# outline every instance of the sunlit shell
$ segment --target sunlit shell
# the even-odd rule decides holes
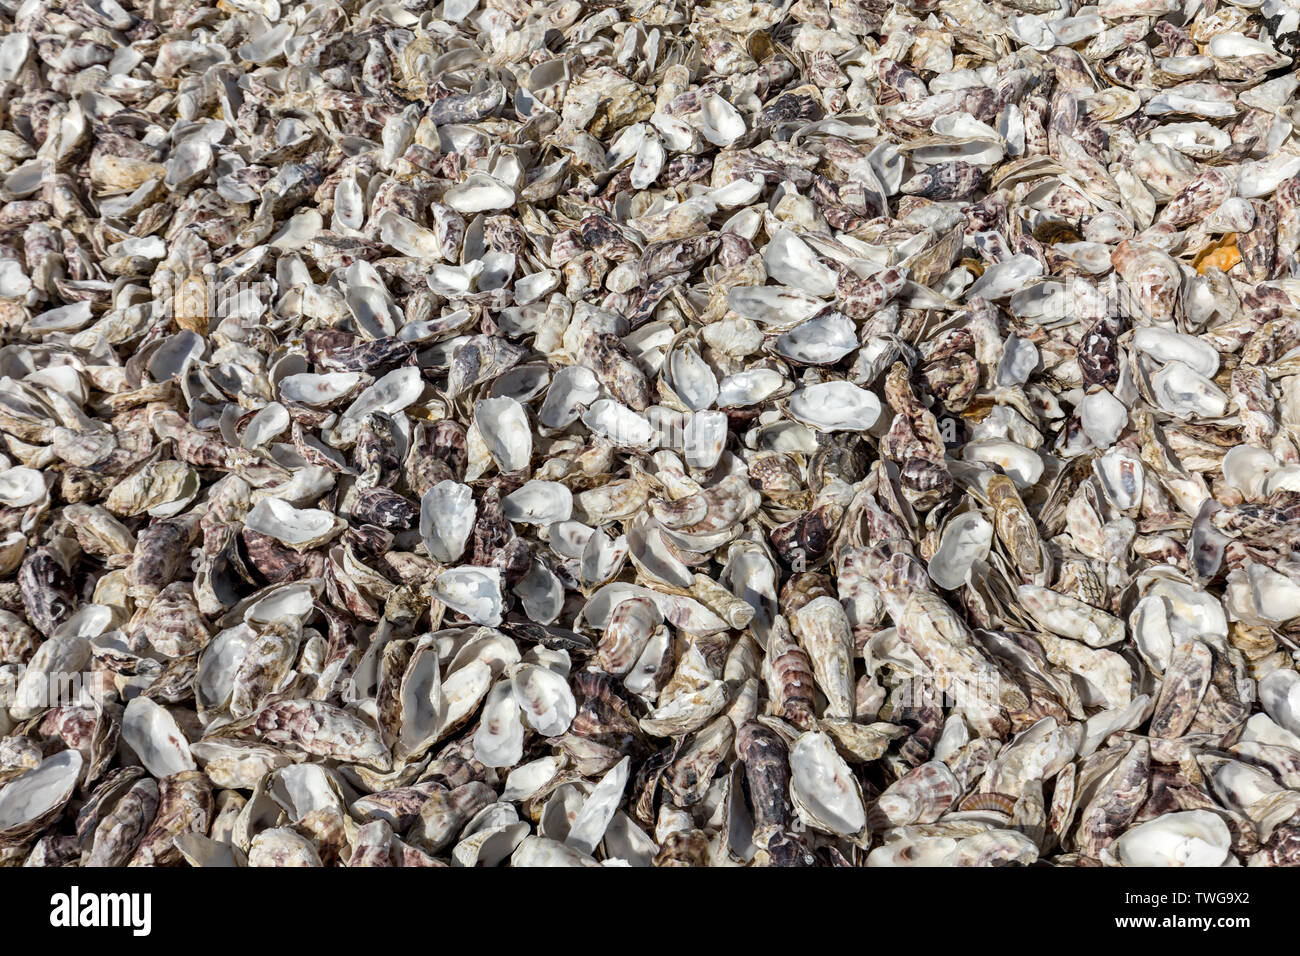
[[[837,753],[829,737],[822,733],[810,732],[802,735],[795,741],[790,751],[791,780],[790,795],[796,810],[807,825],[823,831],[848,836],[858,835],[866,827],[866,814],[859,785],[847,765]]]
[[[503,602],[500,573],[497,569],[466,567],[444,570],[433,584],[433,595],[450,608],[463,614],[476,623],[495,626],[502,622]]]
[[[38,832],[49,818],[57,814],[72,795],[83,766],[83,758],[77,750],[65,750],[42,761],[39,766],[6,785],[0,792],[0,840],[7,844],[21,842],[31,833]]]
[[[1142,867],[1165,866],[1218,867],[1225,865],[1230,858],[1230,836],[1228,828],[1219,816],[1206,810],[1191,810],[1162,816],[1130,829],[1103,852],[1103,861],[1117,865]]]
[[[843,381],[834,381],[809,386],[796,391],[789,399],[790,412],[796,418],[821,431],[861,431],[871,427],[880,415],[880,403],[872,393]]]
[[[250,510],[245,520],[247,528],[273,538],[297,550],[306,550],[316,547],[338,535],[346,526],[346,522],[337,516],[319,509],[298,509],[278,498],[265,498]]]
[[[523,750],[524,728],[520,718],[520,712],[511,683],[507,681],[501,681],[495,685],[489,693],[484,706],[482,721],[474,739],[476,758],[487,767],[512,767],[520,761]]]
[[[559,482],[541,481],[529,481],[502,500],[502,512],[510,521],[538,525],[547,525],[568,520],[573,510],[573,496],[569,489]]]
[[[853,322],[841,313],[831,312],[824,315],[813,318],[778,336],[774,345],[775,351],[782,356],[798,363],[814,365],[830,365],[839,361],[859,346]]]
[[[929,562],[928,569],[931,578],[942,588],[954,590],[964,584],[967,576],[974,565],[987,557],[993,534],[993,526],[978,513],[970,512],[953,519],[944,529],[939,548]]]
[[[122,718],[122,736],[132,748],[150,773],[160,778],[195,767],[188,742],[172,717],[159,705],[146,697],[137,697],[128,704]]]
[[[441,482],[426,492],[421,501],[419,533],[430,555],[440,562],[450,563],[459,559],[463,553],[468,539],[473,530],[477,511],[471,488],[449,480]]]
[[[576,714],[576,703],[565,679],[548,668],[529,665],[520,668],[511,679],[514,696],[527,724],[544,736],[556,736],[565,732]]]
[[[488,450],[502,471],[510,472],[519,471],[527,466],[532,454],[532,441],[530,427],[522,406],[516,400],[506,397],[482,400],[475,406],[474,423]]]

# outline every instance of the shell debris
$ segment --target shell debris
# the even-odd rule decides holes
[[[849,0],[440,0],[32,1],[0,8],[0,864],[38,866],[515,866],[1300,865],[1300,437],[1300,12],[1291,0],[1040,2]]]

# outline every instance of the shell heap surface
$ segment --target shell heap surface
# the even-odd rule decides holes
[[[1299,9],[1293,0],[880,0],[537,2],[0,0],[0,862],[33,866],[1286,865],[1300,863],[1300,248]]]

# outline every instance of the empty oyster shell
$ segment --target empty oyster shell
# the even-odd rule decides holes
[[[777,354],[794,362],[812,365],[833,365],[858,348],[859,344],[854,323],[841,313],[832,311],[813,318],[778,336],[773,346]]]
[[[0,472],[0,504],[13,508],[24,508],[41,501],[46,495],[45,483],[41,473],[31,468],[15,467]]]
[[[83,758],[77,750],[64,750],[44,760],[36,767],[6,785],[0,792],[0,842],[7,846],[21,844],[31,835],[40,831],[48,822],[59,814],[72,795],[83,767]]]
[[[977,512],[968,512],[949,521],[943,531],[939,548],[929,562],[928,571],[932,580],[943,589],[954,590],[962,586],[973,566],[987,558],[993,537],[993,526]]]
[[[527,724],[543,736],[550,737],[558,736],[566,732],[576,713],[576,702],[564,676],[544,667],[526,665],[519,668],[511,679],[515,698]]]
[[[790,749],[790,795],[795,811],[807,826],[830,833],[860,838],[866,827],[866,813],[859,784],[827,735],[815,731],[801,734]]]
[[[501,572],[494,568],[479,568],[466,566],[443,571],[433,583],[433,593],[436,598],[453,610],[463,614],[475,623],[494,627],[500,624],[503,616],[503,598],[501,584]]]
[[[477,510],[470,487],[446,479],[428,490],[421,499],[420,522],[419,530],[421,538],[432,557],[443,563],[451,563],[460,559],[474,526]]]
[[[872,393],[843,381],[833,381],[805,387],[796,391],[788,401],[791,415],[821,432],[847,431],[863,431],[874,425],[881,412],[879,401]]]
[[[121,724],[122,739],[130,746],[150,773],[159,778],[184,771],[195,769],[188,742],[173,718],[164,708],[148,698],[141,696],[129,702],[123,714]]]
[[[1227,826],[1219,816],[1206,810],[1192,810],[1167,814],[1132,828],[1103,851],[1102,859],[1106,864],[1124,866],[1184,866],[1217,867],[1227,865],[1232,858],[1230,851],[1231,837]]]
[[[538,525],[548,525],[569,520],[573,510],[573,496],[567,487],[559,482],[532,480],[525,483],[518,489],[502,499],[502,512],[509,521]]]
[[[282,499],[269,497],[261,500],[249,511],[245,519],[245,527],[281,542],[297,551],[307,551],[327,542],[341,533],[346,526],[346,522],[334,514],[318,509],[297,509]]]
[[[484,705],[482,720],[474,738],[475,757],[487,767],[510,767],[518,764],[523,755],[524,727],[520,717],[520,712],[511,681],[499,681],[489,692]]]

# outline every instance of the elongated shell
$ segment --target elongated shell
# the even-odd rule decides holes
[[[860,786],[847,765],[837,752],[830,738],[818,731],[801,734],[790,750],[790,765],[791,769],[790,796],[797,814],[809,827],[844,836],[859,836],[865,831],[867,819]]]
[[[853,635],[845,610],[837,599],[826,596],[817,598],[793,613],[791,617],[791,628],[808,654],[818,686],[827,697],[826,717],[853,717],[854,710]]]

